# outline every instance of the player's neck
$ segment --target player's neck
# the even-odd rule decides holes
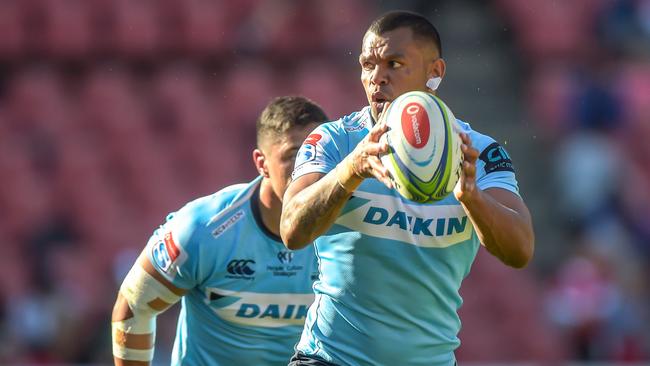
[[[272,233],[280,237],[280,219],[282,207],[282,203],[278,197],[275,195],[269,180],[263,179],[260,185],[259,199],[258,204],[263,225]]]

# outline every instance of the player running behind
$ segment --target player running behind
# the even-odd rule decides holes
[[[116,365],[147,365],[153,360],[156,316],[181,299],[182,303],[171,363],[177,365],[286,365],[301,332],[307,310],[313,300],[312,284],[318,272],[313,248],[294,252],[284,247],[279,236],[281,200],[290,179],[296,154],[307,134],[328,118],[318,105],[302,97],[282,97],[274,100],[265,108],[257,122],[257,147],[253,152],[253,159],[260,176],[249,183],[230,186],[208,196],[192,201],[178,211],[167,216],[166,222],[155,231],[121,286],[112,316],[113,356]]]

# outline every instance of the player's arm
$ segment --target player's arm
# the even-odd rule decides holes
[[[162,276],[153,266],[148,258],[143,252],[127,275],[119,291],[117,299],[112,312],[112,330],[113,352],[115,365],[149,365],[153,357],[155,336],[156,317],[175,303],[185,294],[186,290],[176,287]]]
[[[481,243],[485,246],[488,251],[510,267],[523,268],[532,257],[534,249],[534,234],[530,212],[521,198],[517,195],[505,189],[497,188],[489,188],[482,190],[476,185],[476,164],[479,154],[478,150],[473,148],[469,136],[463,133],[461,137],[463,142],[462,149],[464,156],[463,167],[459,185],[455,193],[456,197],[465,209],[476,230]]]
[[[326,174],[318,173],[308,173],[292,181],[284,195],[280,229],[282,240],[288,248],[293,250],[303,248],[325,232],[331,227],[354,190],[362,183],[365,178],[374,177],[381,181],[388,186],[392,187],[387,170],[381,163],[378,156],[388,151],[388,146],[385,140],[380,141],[380,136],[387,131],[386,125],[381,123],[374,126],[367,136],[356,146],[354,150],[337,165],[335,169]]]

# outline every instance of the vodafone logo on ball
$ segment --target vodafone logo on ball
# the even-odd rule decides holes
[[[401,120],[402,132],[409,144],[416,148],[422,148],[427,144],[430,134],[430,125],[428,115],[426,111],[422,105],[413,101],[405,106],[402,111]]]

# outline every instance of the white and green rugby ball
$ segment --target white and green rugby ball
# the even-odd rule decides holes
[[[381,161],[390,173],[396,190],[404,197],[415,202],[424,203],[439,201],[452,192],[460,177],[462,160],[461,141],[459,134],[460,128],[451,110],[437,97],[426,92],[412,91],[401,95],[390,104],[385,117],[389,130],[384,134],[389,146],[389,152],[381,157]]]

